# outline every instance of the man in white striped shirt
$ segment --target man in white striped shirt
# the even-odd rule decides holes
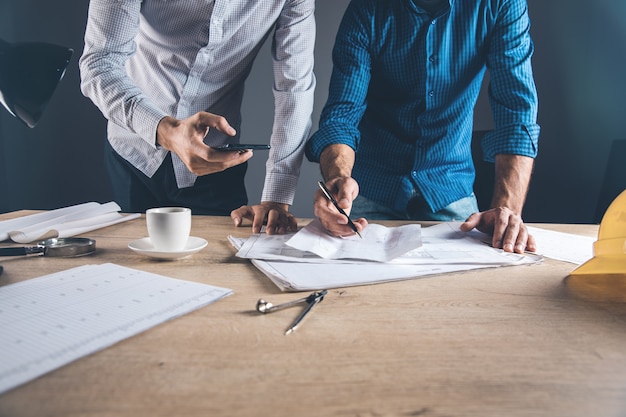
[[[303,155],[304,145],[310,131],[315,79],[313,72],[313,53],[315,37],[314,0],[91,0],[85,36],[85,47],[80,61],[81,89],[99,108],[108,121],[108,138],[105,155],[115,199],[125,212],[142,212],[153,206],[177,205],[190,207],[195,214],[230,215],[237,226],[246,218],[251,219],[254,232],[258,232],[263,224],[267,224],[268,233],[283,233],[296,230],[296,219],[287,209],[293,201]],[[246,167],[252,152],[224,152],[213,149],[225,143],[239,142],[240,112],[245,82],[257,54],[268,36],[272,36],[273,84],[275,115],[261,203],[248,206],[244,182]]]

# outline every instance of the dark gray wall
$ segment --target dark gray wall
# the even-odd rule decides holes
[[[539,155],[525,213],[526,221],[553,222],[592,222],[612,140],[626,138],[626,44],[626,3],[621,0],[597,0],[593,2],[578,0],[529,0],[535,46],[534,69],[540,100],[539,121],[542,127]],[[102,147],[105,136],[105,121],[96,108],[80,94],[77,61],[81,51],[88,2],[84,0],[61,0],[56,2],[0,0],[0,37],[8,41],[28,41],[43,40],[71,47],[76,51],[71,64],[38,128],[30,130],[0,109],[0,211],[34,208],[50,209],[86,201],[111,201],[110,191],[102,160]],[[248,81],[244,109],[243,137],[263,143],[270,136],[272,120],[271,65],[267,44],[259,58]],[[318,0],[317,5],[318,34],[316,48],[316,72],[318,83],[314,116],[314,130],[326,96],[331,67],[330,54],[336,28],[349,0]],[[311,200],[319,175],[317,165],[305,161],[293,210],[300,217],[312,217]],[[247,179],[251,203],[258,200],[264,171],[264,153],[257,152]],[[478,100],[475,129],[489,129],[492,125],[489,107],[484,95]]]
[[[7,41],[43,41],[60,44],[74,49],[74,55],[64,78],[59,85],[40,122],[35,129],[29,129],[11,116],[4,109],[0,109],[0,164],[0,188],[4,180],[6,190],[1,194],[0,207],[6,210],[28,209],[49,209],[89,201],[110,201],[111,197],[102,159],[102,149],[106,126],[105,120],[95,106],[80,93],[79,86],[78,58],[82,49],[88,2],[83,0],[61,0],[57,2],[44,2],[32,0],[0,0],[0,37]]]

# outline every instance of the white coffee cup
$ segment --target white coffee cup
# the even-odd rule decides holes
[[[148,234],[151,242],[156,250],[167,252],[175,252],[182,251],[185,247],[190,236],[191,224],[191,211],[189,208],[177,207],[160,207],[146,210],[146,219]]]

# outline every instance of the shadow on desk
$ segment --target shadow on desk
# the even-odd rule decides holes
[[[626,316],[626,274],[608,274],[606,275],[571,275],[566,278],[564,282],[567,294],[579,299],[596,302],[605,303],[614,303],[623,305],[623,312]]]

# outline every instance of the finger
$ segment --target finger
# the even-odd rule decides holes
[[[528,234],[528,238],[526,248],[526,250],[532,252],[536,252],[537,250],[537,246],[536,241],[534,236],[530,234]]]
[[[495,248],[503,248],[503,244],[508,224],[509,213],[504,211],[501,209],[495,209],[494,212],[493,228],[492,237],[492,246]]]
[[[298,230],[298,225],[297,218],[289,213],[288,219],[288,223],[286,231],[286,233],[290,233],[297,232]]]
[[[211,114],[212,113],[202,112],[202,122],[206,125],[219,131],[230,136],[236,136],[236,130],[228,123],[227,119],[222,116]]]
[[[515,253],[519,253],[520,254],[524,253],[527,247],[528,235],[528,234],[527,230],[525,226],[521,225],[519,228],[519,231],[516,240],[514,250]]]
[[[314,208],[314,212],[315,216],[322,220],[323,225],[325,222],[330,223],[348,224],[346,217],[339,213],[331,201],[326,198],[322,191],[318,190],[315,194]]]
[[[366,219],[364,218],[360,218],[358,219],[353,221],[359,232],[360,233],[367,227],[368,223]]]
[[[270,209],[267,213],[266,233],[271,235],[279,232],[280,226],[280,218],[281,216],[279,211],[274,209]]]
[[[275,229],[275,234],[284,234],[298,231],[297,230],[297,221],[295,217],[290,213],[276,210],[279,214],[277,227]]]
[[[345,216],[341,215],[341,221],[344,223],[339,222],[331,212],[330,216],[326,211],[323,216],[317,216],[319,220],[322,225],[330,235],[337,236],[347,236],[354,235],[355,231],[347,224],[347,220]],[[369,224],[365,218],[359,218],[353,222],[359,233]]]
[[[333,236],[345,236],[354,234],[354,231],[347,225],[348,221],[347,217],[338,212],[332,203],[327,198],[322,195],[316,201],[314,208],[314,213],[328,233]]]
[[[265,217],[267,213],[267,211],[261,208],[255,207],[253,210],[252,228],[252,232],[255,233],[260,233],[263,225],[265,221]]]
[[[240,226],[243,220],[243,218],[253,218],[253,213],[249,206],[244,205],[239,208],[232,211],[230,215],[236,227]]]
[[[334,236],[346,235],[347,234],[354,233],[347,225],[347,219],[338,213],[334,207],[332,212],[325,202],[317,202],[314,209],[315,216],[317,217],[324,228],[328,233]],[[345,223],[343,225],[339,222],[343,220]]]
[[[213,147],[209,147],[205,151],[207,161],[216,162],[230,163],[236,160],[236,164],[243,162],[249,159],[254,155],[251,150],[243,152],[233,151],[227,151],[217,150]]]
[[[502,249],[506,252],[514,252],[517,242],[517,238],[520,233],[520,223],[517,218],[517,217],[513,215],[509,215],[507,219],[507,223],[506,227],[502,241]]]
[[[337,190],[337,201],[339,206],[343,209],[349,214],[352,204],[352,202],[358,193],[358,189],[356,189],[350,181],[345,181],[340,183]]]
[[[472,213],[460,226],[460,230],[464,232],[468,232],[472,230],[478,226],[481,218],[481,213]]]
[[[211,155],[208,160],[205,160],[202,169],[196,170],[201,173],[196,175],[203,175],[221,172],[245,162],[252,157],[252,152],[247,152],[243,154],[239,154],[235,152],[221,152],[213,150]],[[212,155],[214,155],[217,154],[218,158],[222,158],[222,160],[215,160]],[[223,153],[230,155],[223,156],[219,156]]]

